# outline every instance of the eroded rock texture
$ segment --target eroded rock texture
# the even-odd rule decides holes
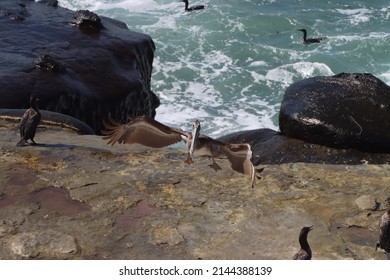
[[[98,135],[79,135],[67,130],[39,125],[36,140],[40,145],[20,148],[15,146],[18,136],[17,124],[0,121],[0,171],[5,175],[0,178],[0,259],[131,259],[290,259],[299,248],[298,233],[303,226],[314,225],[309,241],[313,252],[313,259],[387,259],[382,250],[374,251],[378,237],[378,223],[385,210],[385,200],[389,194],[390,176],[390,166],[369,164],[347,165],[293,163],[262,165],[263,170],[256,179],[255,188],[251,187],[250,178],[231,169],[227,158],[216,158],[222,169],[216,172],[208,166],[212,160],[195,155],[193,165],[185,164],[186,155],[185,144],[177,148],[154,149],[135,145],[109,145]]]

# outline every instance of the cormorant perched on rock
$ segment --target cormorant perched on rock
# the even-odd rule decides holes
[[[389,260],[390,254],[390,204],[390,196],[386,199],[388,210],[382,216],[379,223],[379,241],[376,245],[376,251],[378,247],[384,250],[385,250]]]
[[[316,38],[307,38],[307,30],[305,29],[299,29],[297,30],[303,32],[303,43],[305,44],[320,43],[322,39],[323,40],[325,39],[324,37]]]
[[[30,98],[30,107],[23,115],[20,122],[20,133],[21,139],[17,144],[17,146],[24,146],[24,144],[28,141],[26,140],[31,140],[34,145],[36,145],[35,141],[33,139],[35,135],[37,127],[41,119],[41,114],[39,111],[37,103],[38,99],[35,95],[31,95]]]
[[[103,139],[108,139],[108,144],[114,145],[116,142],[121,143],[133,144],[136,143],[150,147],[157,148],[165,147],[179,142],[185,140],[188,150],[188,155],[185,162],[188,164],[193,164],[193,155],[195,151],[199,155],[204,155],[212,158],[212,162],[209,166],[216,171],[222,168],[215,162],[215,149],[220,149],[227,157],[231,164],[232,169],[236,171],[250,176],[251,180],[251,186],[254,187],[255,172],[254,167],[251,161],[252,153],[250,145],[245,143],[241,144],[231,144],[216,140],[200,133],[201,126],[198,120],[194,121],[192,133],[175,128],[169,127],[147,116],[143,116],[135,118],[126,124],[121,124],[110,118],[110,123],[104,122],[105,130],[102,131]]]
[[[313,226],[309,226],[311,227],[303,227],[300,232],[299,237],[299,242],[301,247],[299,251],[293,256],[293,260],[310,260],[312,256],[312,252],[307,240],[308,234],[313,228]]]
[[[189,7],[189,3],[188,0],[182,0],[180,1],[185,3],[185,11],[191,11],[204,9],[206,7],[203,5],[197,5]]]

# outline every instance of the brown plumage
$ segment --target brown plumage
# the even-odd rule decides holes
[[[386,253],[390,253],[390,198],[389,196],[386,200],[388,209],[382,216],[380,219],[379,224],[379,241],[376,246],[376,251],[378,247],[384,250],[385,250]]]
[[[30,98],[30,108],[26,110],[21,119],[19,127],[20,131],[20,135],[21,139],[20,140],[17,144],[17,146],[24,146],[27,141],[31,140],[33,145],[37,145],[34,139],[36,132],[37,127],[41,119],[41,114],[38,107],[37,103],[38,99],[35,95],[31,95]]]
[[[254,184],[254,168],[251,161],[252,153],[251,148],[249,144],[230,144],[219,141],[199,133],[201,127],[198,120],[194,122],[192,133],[178,129],[169,127],[147,116],[142,116],[134,119],[125,124],[121,124],[110,118],[110,123],[103,122],[105,128],[102,132],[104,136],[103,139],[108,139],[108,144],[114,145],[116,142],[121,143],[132,144],[136,143],[150,147],[157,148],[165,147],[179,142],[185,140],[188,150],[187,158],[185,162],[189,164],[193,163],[193,153],[195,152],[199,155],[204,155],[212,158],[212,162],[209,166],[215,170],[221,169],[219,165],[215,162],[215,150],[219,148],[226,155],[230,162],[233,170],[250,176],[252,188]]]
[[[313,226],[309,226],[311,227],[303,227],[300,232],[299,237],[299,243],[301,247],[299,251],[293,256],[293,260],[310,260],[312,256],[312,252],[307,240],[308,234],[313,228]]]

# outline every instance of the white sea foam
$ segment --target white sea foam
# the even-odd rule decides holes
[[[267,80],[280,82],[286,85],[293,83],[294,79],[299,78],[306,78],[317,75],[323,75],[325,76],[334,75],[331,69],[325,64],[320,63],[302,62],[291,64],[287,64],[268,71],[265,77]]]
[[[264,67],[268,66],[268,63],[265,61],[252,61],[249,65],[249,67]]]
[[[370,10],[365,8],[362,8],[358,9],[336,9],[336,11],[343,15],[349,16],[348,17],[348,19],[351,24],[356,25],[360,24],[361,23],[369,22],[371,18],[373,12]]]
[[[379,78],[384,82],[389,85],[390,85],[390,69],[390,65],[388,65],[388,69],[389,69],[387,72],[383,73],[382,73],[377,77]]]
[[[144,12],[158,10],[170,9],[170,8],[182,6],[182,5],[170,1],[169,3],[161,4],[161,1],[147,0],[118,0],[114,1],[100,0],[60,0],[59,2],[62,7],[68,8],[73,10],[82,9],[88,9],[92,11],[103,10],[120,9],[124,9],[130,12]]]

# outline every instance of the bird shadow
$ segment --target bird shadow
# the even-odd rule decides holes
[[[27,146],[34,147],[52,148],[63,149],[75,149],[77,147],[76,145],[62,144],[61,143],[57,144],[38,143],[37,143],[35,144],[26,144],[22,147],[29,147]]]

